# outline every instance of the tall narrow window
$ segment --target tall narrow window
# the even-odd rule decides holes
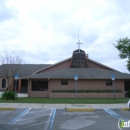
[[[2,79],[2,88],[6,88],[6,79],[4,79],[6,78]]]

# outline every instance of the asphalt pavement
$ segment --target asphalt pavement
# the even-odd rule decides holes
[[[37,108],[18,108],[14,111],[0,111],[0,129],[3,130],[119,130],[119,125],[117,124],[121,123],[122,125],[121,119],[126,122],[126,120],[129,124],[130,118],[130,111],[122,111],[119,109],[113,109],[107,108],[98,110],[91,112],[68,112],[64,109],[48,108],[41,109]],[[130,129],[130,125],[128,128],[122,128],[122,130],[126,129],[125,130]]]

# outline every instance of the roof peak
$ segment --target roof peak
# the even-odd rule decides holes
[[[77,49],[72,52],[79,52],[79,49]],[[80,52],[86,52],[84,50],[80,49]]]

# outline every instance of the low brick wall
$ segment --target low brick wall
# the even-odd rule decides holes
[[[114,94],[112,93],[77,93],[77,97],[80,98],[113,98],[114,96]],[[75,98],[75,93],[55,93],[49,92],[49,98]],[[123,93],[115,93],[115,97],[118,98],[124,98],[125,96],[125,94]]]
[[[49,97],[49,95],[48,91],[31,91],[28,96],[31,97]]]

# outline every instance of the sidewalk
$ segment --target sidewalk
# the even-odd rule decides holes
[[[128,108],[127,103],[113,104],[42,104],[38,103],[40,104],[34,103],[0,103],[0,108],[41,108],[39,109],[46,108],[56,108],[60,109],[71,108],[90,108],[97,109],[110,108],[115,109]]]
[[[43,108],[56,108],[60,109],[71,108],[69,109],[74,108],[82,108],[80,109],[85,108],[90,108],[97,109],[110,108],[115,109],[128,108],[127,103],[113,104],[46,104],[48,103],[43,104],[42,102],[42,104],[38,103],[40,104],[36,103],[0,103],[0,108],[38,108],[42,109]],[[28,95],[26,94],[20,93],[19,92],[18,97],[28,97]],[[0,92],[0,97],[2,93],[3,92]]]

